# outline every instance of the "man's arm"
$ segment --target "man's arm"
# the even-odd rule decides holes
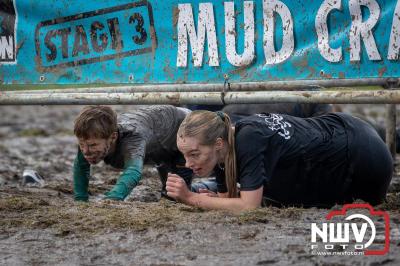
[[[142,176],[143,165],[145,156],[146,140],[138,134],[133,134],[128,136],[123,139],[121,144],[124,161],[124,168],[123,172],[119,177],[115,186],[110,191],[105,194],[107,199],[118,200],[123,200],[130,194],[134,187],[136,187]]]
[[[123,172],[118,179],[113,189],[105,194],[107,199],[118,200],[123,200],[130,194],[134,187],[136,187],[141,178],[141,175],[143,167],[143,159],[139,157],[138,158],[129,160],[125,163],[124,171]]]
[[[74,195],[74,199],[78,201],[88,201],[88,188],[90,172],[90,165],[84,157],[80,149],[78,147],[78,152],[76,157],[74,161],[73,170],[73,181]]]

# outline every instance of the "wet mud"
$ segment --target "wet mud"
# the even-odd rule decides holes
[[[28,106],[24,107],[2,106],[0,122],[0,265],[216,265],[400,265],[400,169],[397,162],[396,175],[393,179],[386,202],[375,208],[390,213],[390,252],[383,256],[321,256],[313,254],[310,249],[311,237],[310,229],[311,223],[323,223],[330,209],[304,208],[262,208],[240,214],[233,214],[222,211],[207,211],[173,202],[160,197],[160,184],[155,169],[150,165],[146,166],[143,179],[125,202],[102,201],[102,194],[113,186],[119,173],[111,168],[103,165],[94,167],[90,185],[90,203],[74,202],[72,195],[72,164],[77,148],[72,131],[73,120],[82,107],[76,106]],[[22,173],[24,169],[34,169],[45,179],[45,186],[22,185]],[[382,123],[384,108],[376,107],[362,113]],[[117,106],[117,111],[127,111],[135,107]],[[363,107],[358,106],[344,110],[353,110]],[[341,205],[331,208],[340,209]]]

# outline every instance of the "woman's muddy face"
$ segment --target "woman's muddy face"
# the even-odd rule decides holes
[[[186,162],[185,166],[193,170],[194,174],[203,177],[209,176],[218,162],[218,148],[214,145],[201,145],[197,139],[193,137],[177,137],[177,145],[179,150],[181,151],[185,158]]]
[[[91,164],[96,164],[103,160],[108,154],[110,150],[112,142],[112,138],[111,137],[106,139],[104,138],[93,138],[85,139],[79,138],[78,140],[78,144],[86,160]]]

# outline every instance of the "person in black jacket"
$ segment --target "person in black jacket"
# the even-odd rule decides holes
[[[177,132],[177,146],[186,159],[186,164],[197,176],[207,176],[211,173],[216,173],[218,188],[218,194],[210,192],[198,194],[189,191],[182,178],[176,174],[169,174],[166,186],[168,196],[187,204],[209,209],[221,209],[235,211],[241,211],[261,206],[263,202],[283,206],[308,206],[327,207],[339,203],[351,202],[355,199],[361,199],[372,204],[378,204],[384,200],[392,175],[393,165],[392,158],[385,144],[371,126],[362,120],[343,113],[334,113],[311,118],[300,118],[287,115],[266,113],[247,117],[237,122],[233,129],[229,116],[222,112],[194,111],[185,118]]]

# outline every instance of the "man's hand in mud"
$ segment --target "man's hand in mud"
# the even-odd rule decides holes
[[[206,195],[210,197],[218,197],[218,194],[210,190],[202,188],[199,189],[199,194]]]
[[[115,199],[113,198],[108,197],[105,195],[98,195],[94,200],[94,202],[101,203],[115,203],[116,201],[120,202],[123,200],[116,198]]]
[[[120,183],[120,185],[117,181],[117,184],[109,191],[105,193],[105,199],[107,199],[117,201],[123,201],[129,193],[127,187],[124,183]]]
[[[186,183],[183,178],[175,174],[168,173],[168,178],[166,184],[167,195],[181,202],[186,202],[192,193],[188,188]]]
[[[121,193],[116,193],[116,192],[112,190],[110,191],[104,194],[106,195],[102,198],[102,201],[123,201],[124,199],[122,195],[119,194]]]
[[[108,198],[103,198],[100,202],[104,204],[113,204],[111,203],[123,202],[120,200],[110,199]]]

